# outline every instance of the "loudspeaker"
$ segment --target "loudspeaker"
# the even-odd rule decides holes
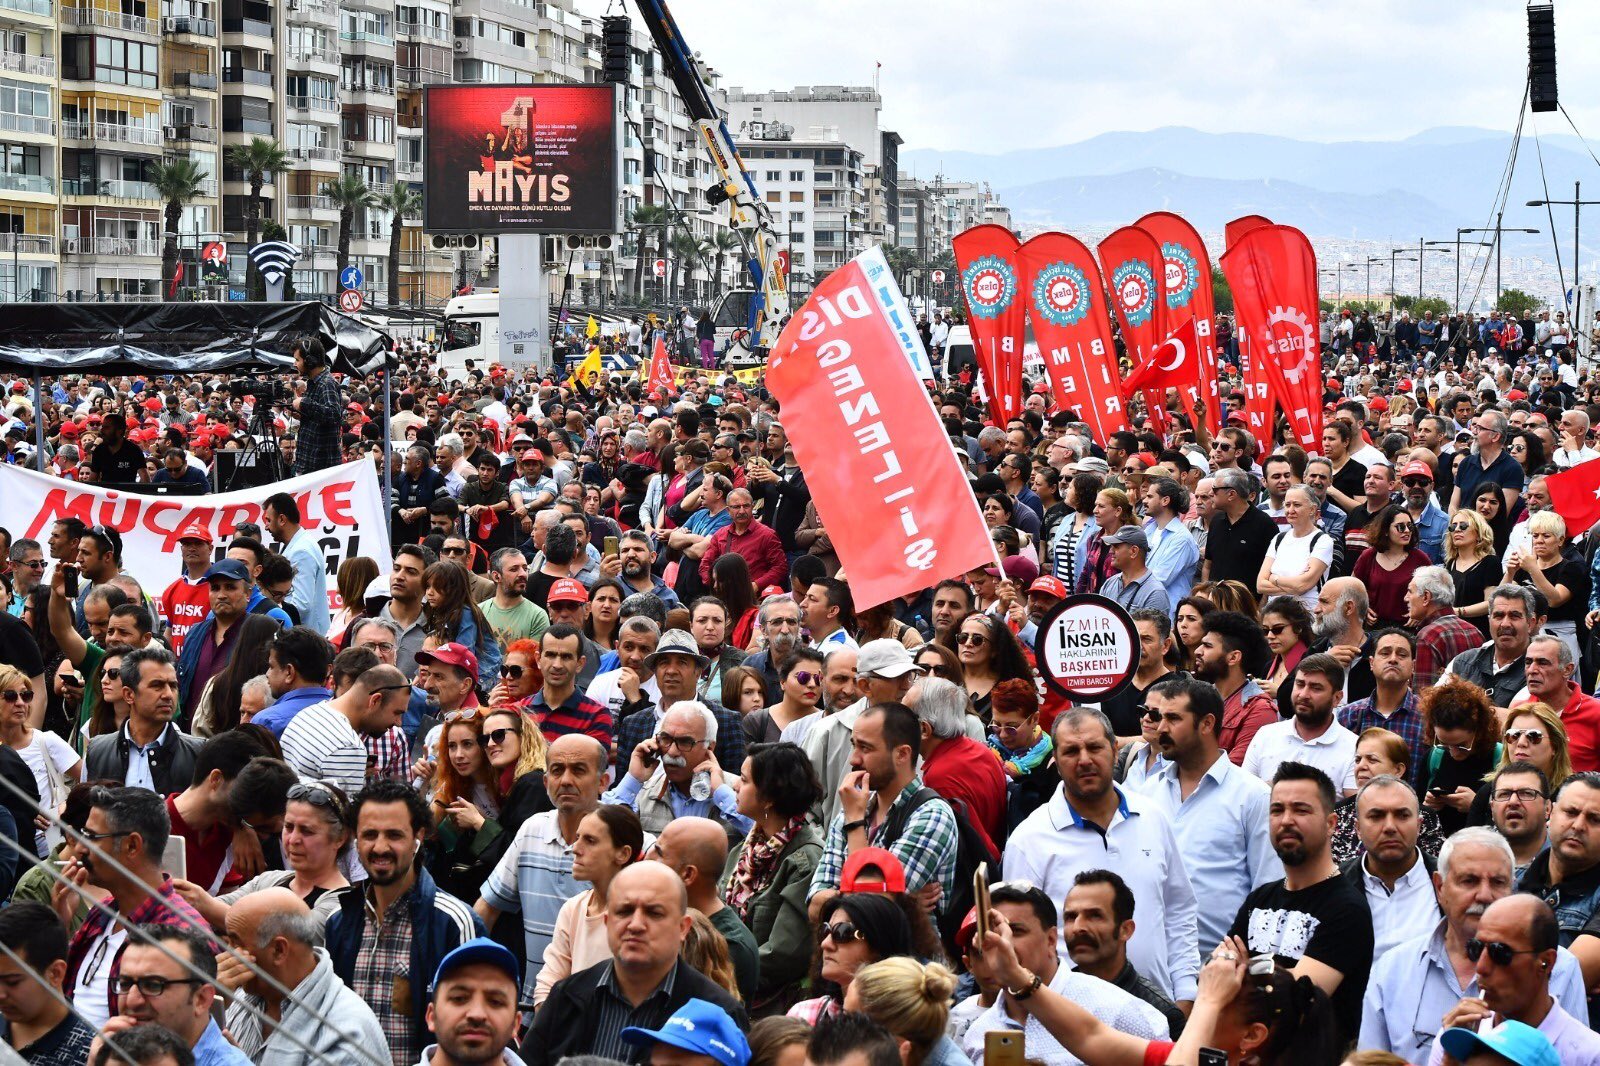
[[[1535,112],[1553,112],[1559,108],[1558,100],[1554,11],[1552,4],[1538,4],[1527,7],[1529,50],[1529,85],[1531,110]]]
[[[605,82],[625,84],[629,81],[631,62],[630,38],[631,34],[631,21],[626,15],[602,17],[602,52],[603,56],[602,77]]]

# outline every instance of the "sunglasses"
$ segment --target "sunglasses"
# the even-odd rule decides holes
[[[457,547],[455,548],[442,548],[440,552],[441,555],[465,555],[467,551],[467,548]]]
[[[500,746],[504,744],[509,736],[519,736],[519,730],[508,727],[503,727],[483,732],[478,739],[480,747],[486,748],[491,745]]]
[[[1425,488],[1431,486],[1432,482],[1428,479],[1419,477],[1403,478],[1402,482],[1406,487],[1415,488]]]
[[[46,560],[40,559],[23,562],[19,564],[27,567],[42,570],[46,568],[47,564]]]
[[[664,733],[658,733],[655,738],[658,747],[663,750],[674,746],[679,752],[688,752],[693,750],[696,745],[702,743],[701,739],[689,735],[675,736]]]
[[[1281,623],[1281,624],[1265,627],[1265,630],[1268,635],[1276,637],[1292,626],[1288,623]]]
[[[957,641],[958,645],[981,645],[987,643],[988,638],[985,634],[971,633],[960,633],[957,637]]]
[[[1469,960],[1476,963],[1486,951],[1491,961],[1498,966],[1508,966],[1515,956],[1521,954],[1539,954],[1541,949],[1515,949],[1503,942],[1485,942],[1473,937],[1466,942],[1465,949]]]
[[[327,786],[314,782],[306,783],[302,782],[291,786],[286,793],[286,800],[305,802],[315,806],[329,809],[335,811],[343,822],[344,814],[344,806],[339,797]]]
[[[1146,708],[1141,711],[1140,716],[1142,720],[1153,723],[1161,720],[1161,712],[1157,710]]]
[[[513,664],[503,664],[500,669],[501,676],[514,680],[518,680],[523,676],[524,670],[524,666]]]
[[[28,689],[11,689],[0,691],[0,702],[14,702],[31,703],[34,696],[34,690]]]
[[[820,672],[806,671],[795,671],[792,676],[803,686],[810,686],[819,684],[823,676]]]
[[[831,937],[836,944],[841,944],[856,940],[864,940],[865,936],[862,931],[851,922],[846,921],[820,925],[819,929],[820,939],[827,939]]]
[[[1451,532],[1459,531],[1465,531],[1473,528],[1470,523],[1462,522],[1453,522],[1447,527]]]
[[[1532,744],[1541,744],[1545,737],[1545,733],[1541,730],[1536,728],[1529,728],[1525,729],[1516,729],[1508,730],[1504,735],[1504,739],[1511,744],[1516,744],[1525,737]]]

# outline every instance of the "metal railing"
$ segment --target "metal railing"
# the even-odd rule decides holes
[[[453,36],[451,29],[444,27],[418,22],[401,21],[396,24],[397,31],[401,36],[422,37],[442,41],[450,41]]]
[[[217,24],[214,19],[195,16],[181,15],[179,16],[168,16],[163,19],[163,30],[168,33],[193,35],[213,38],[217,36]]]
[[[396,93],[393,85],[374,85],[358,84],[343,87],[343,91],[354,93],[364,93],[392,97]]]
[[[287,153],[291,159],[301,161],[339,162],[340,158],[338,150],[332,148],[314,147],[291,147],[287,149]]]
[[[14,249],[18,254],[27,255],[33,254],[53,255],[55,251],[55,237],[50,235],[5,232],[0,234],[0,252],[11,253]]]
[[[159,194],[153,183],[113,179],[97,180],[67,179],[62,182],[62,193],[67,196],[84,197],[99,197],[140,200],[160,200]]]
[[[155,36],[159,34],[159,25],[157,20],[148,17],[91,7],[64,7],[60,8],[63,20],[72,25],[81,26],[96,26]]]
[[[54,190],[54,182],[52,178],[41,175],[0,173],[0,190],[28,193],[51,194]]]
[[[340,60],[339,54],[335,49],[317,46],[313,46],[291,51],[287,57],[291,65],[296,61],[307,62],[312,60],[334,64],[338,64]]]
[[[143,256],[150,257],[161,254],[159,240],[100,236],[87,237],[69,238],[64,241],[66,254],[73,255]]]
[[[321,195],[310,195],[292,194],[287,197],[287,205],[290,210],[306,211],[323,210],[337,210],[331,198]]]
[[[0,112],[0,131],[4,131],[34,134],[53,135],[55,131],[55,121],[47,116],[27,115],[9,112]]]
[[[35,55],[9,51],[0,51],[0,69],[24,74],[51,77],[56,74],[57,64],[55,57]]]
[[[421,84],[435,84],[451,81],[451,71],[427,69],[414,66],[402,66],[396,68],[397,79],[402,83]]]
[[[394,47],[395,39],[392,34],[388,35],[366,30],[357,30],[355,31],[341,31],[340,37],[343,42],[362,44],[374,44],[387,47]]]
[[[246,18],[223,18],[222,27],[224,33],[243,33],[270,38],[274,37],[274,29],[271,23],[266,21]]]
[[[274,81],[272,72],[246,68],[235,67],[224,69],[222,79],[224,83],[239,83],[271,87]]]
[[[177,126],[175,139],[182,141],[193,141],[203,143],[217,143],[217,130],[208,126],[191,124]]]
[[[63,122],[62,133],[63,138],[156,146],[163,144],[163,131],[158,127],[148,127],[117,123],[95,122]]]
[[[337,114],[341,109],[339,101],[313,96],[291,96],[285,98],[286,106],[292,110],[320,112]]]
[[[213,91],[218,88],[218,77],[216,73],[212,72],[193,70],[180,70],[172,73],[170,84],[174,87]]]
[[[403,177],[421,177],[423,170],[422,161],[398,160],[395,165],[397,174]]]
[[[0,0],[0,8],[23,13],[47,17],[52,15],[54,6],[53,0]]]

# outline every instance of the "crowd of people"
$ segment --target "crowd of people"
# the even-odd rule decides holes
[[[0,537],[0,1010],[6,1042],[28,1062],[384,1066],[622,1061],[680,1066],[963,1066],[1020,1039],[1028,1063],[1600,1063],[1590,990],[1600,991],[1600,754],[1598,537],[1552,510],[1546,477],[1595,458],[1600,378],[1581,371],[1569,329],[1503,348],[1504,327],[1431,349],[1396,328],[1380,351],[1330,342],[1321,451],[1250,434],[1224,320],[1220,432],[1190,422],[1171,393],[1162,434],[1136,399],[1132,429],[1102,441],[1031,383],[1018,418],[994,426],[961,377],[929,390],[993,538],[996,562],[880,604],[858,604],[822,516],[848,521],[849,501],[813,501],[777,401],[757,384],[692,371],[677,392],[648,393],[633,375],[583,383],[480,367],[447,381],[427,349],[409,345],[393,381],[340,379],[314,341],[299,346],[291,398],[266,419],[296,471],[393,455],[389,558],[327,559],[293,494],[266,491],[258,523],[179,530],[177,556],[130,562],[118,529],[62,518],[36,537]],[[9,385],[0,432],[8,459],[86,482],[207,481],[219,450],[248,446],[256,399],[209,377],[84,377]],[[1033,648],[1046,613],[1080,592],[1111,598],[1129,612],[1141,650],[1130,685],[1100,705],[1070,701],[1040,679]],[[976,906],[976,870],[993,879],[984,917]]]

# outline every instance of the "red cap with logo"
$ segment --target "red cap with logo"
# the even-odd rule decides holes
[[[588,592],[579,581],[569,578],[565,578],[557,581],[553,584],[547,598],[547,603],[567,602],[572,603],[587,603],[589,599]]]
[[[1070,592],[1062,581],[1051,575],[1041,575],[1030,584],[1028,590],[1030,594],[1036,592],[1044,593],[1059,599],[1066,599]]]
[[[179,541],[195,540],[204,542],[209,545],[214,543],[214,538],[205,526],[196,522],[189,525],[182,530],[178,537]]]
[[[476,679],[478,674],[478,662],[475,653],[463,645],[455,642],[448,642],[431,651],[420,651],[415,654],[415,661],[420,664],[436,662],[455,667],[468,673],[471,678]]]

